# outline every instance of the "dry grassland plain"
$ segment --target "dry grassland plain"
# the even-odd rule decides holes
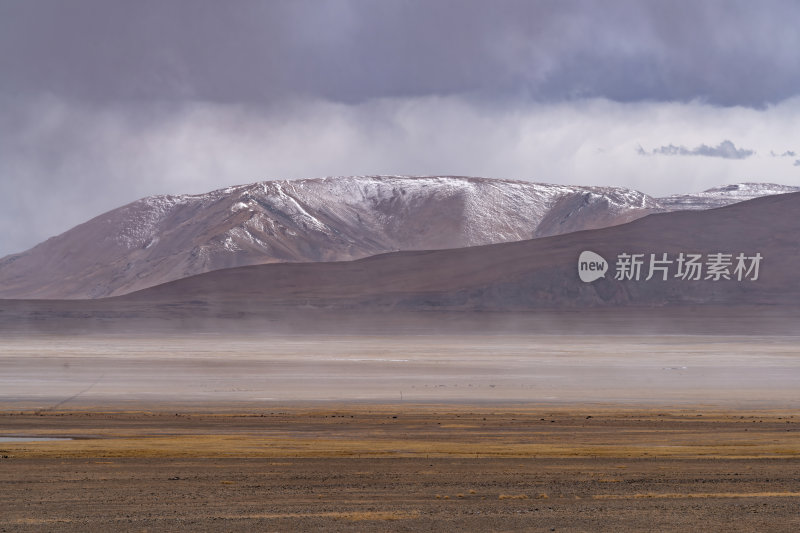
[[[286,336],[206,336],[51,336],[4,338],[0,346],[0,437],[50,437],[70,440],[0,443],[0,531],[174,530],[477,531],[617,531],[624,530],[791,531],[800,529],[800,366],[796,337],[628,336]]]

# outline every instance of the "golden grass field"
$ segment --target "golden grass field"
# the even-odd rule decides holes
[[[331,457],[500,457],[578,457],[631,458],[654,457],[691,458],[800,458],[800,412],[775,410],[741,411],[645,409],[595,406],[569,407],[506,405],[487,406],[419,405],[370,405],[346,404],[335,407],[297,407],[275,406],[247,412],[162,411],[48,411],[0,413],[0,432],[5,435],[17,434],[35,437],[68,437],[74,440],[27,443],[21,442],[0,443],[3,453],[19,458],[139,457],[143,458],[174,457],[242,458]]]
[[[0,528],[9,531],[99,531],[111,528],[134,531],[291,531],[422,531],[551,531],[687,530],[701,523],[706,531],[791,531],[800,526],[796,510],[800,502],[800,422],[792,412],[624,409],[598,406],[374,405],[343,404],[334,406],[277,406],[248,411],[232,405],[215,412],[200,409],[129,411],[4,411],[0,417],[0,434],[71,437],[76,440],[29,443],[0,443]]]

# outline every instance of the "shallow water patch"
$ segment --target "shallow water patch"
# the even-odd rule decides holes
[[[74,440],[69,437],[44,437],[22,436],[0,436],[0,443],[5,442],[38,442],[55,441],[59,441]]]

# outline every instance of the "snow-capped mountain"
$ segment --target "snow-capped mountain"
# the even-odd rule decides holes
[[[800,187],[747,183],[719,187],[699,193],[655,199],[636,191],[622,188],[550,185],[519,181],[460,177],[361,176],[287,181],[268,181],[216,190],[204,195],[150,196],[101,215],[27,251],[0,259],[0,298],[94,298],[119,295],[182,278],[225,268],[269,263],[346,261],[392,251],[445,249],[524,240],[622,224],[655,212],[708,209],[763,196],[799,191]]]
[[[202,195],[158,196],[145,198],[101,215],[27,251],[0,259],[0,298],[93,298],[118,295],[204,272],[230,267],[281,262],[309,262],[351,260],[390,251],[456,248],[529,239],[624,223],[662,209],[656,201],[643,193],[621,188],[549,185],[516,181],[459,177],[370,176],[263,182],[218,190]]]
[[[679,211],[644,217],[627,224],[539,239],[456,249],[386,253],[354,261],[268,264],[217,270],[114,298],[75,300],[0,300],[0,332],[40,331],[69,332],[111,331],[126,334],[142,332],[225,332],[370,334],[406,332],[459,334],[479,331],[613,334],[796,335],[800,312],[800,286],[795,281],[800,252],[797,242],[800,231],[800,193],[763,197],[720,209]],[[607,275],[589,283],[582,281],[575,266],[580,254],[588,249],[613,262],[620,252],[653,250],[667,254],[668,275],[647,281],[645,267],[632,279],[617,279],[613,265]],[[761,256],[760,267],[738,279],[733,263],[726,269],[731,278],[707,276],[711,256],[729,252]],[[700,255],[706,268],[698,278],[677,276],[679,254],[689,250]]]
[[[674,195],[657,199],[658,203],[666,210],[670,211],[683,210],[701,210],[719,207],[759,197],[796,192],[800,191],[800,187],[766,183],[758,183],[746,182],[712,188],[699,193],[682,195]]]

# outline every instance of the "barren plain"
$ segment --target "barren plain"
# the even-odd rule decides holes
[[[208,334],[199,336],[96,335],[7,337],[0,345],[0,436],[69,438],[65,440],[0,443],[0,531],[316,530],[335,531],[669,531],[791,531],[799,529],[800,469],[800,370],[796,337],[763,336],[331,335],[236,336]]]

